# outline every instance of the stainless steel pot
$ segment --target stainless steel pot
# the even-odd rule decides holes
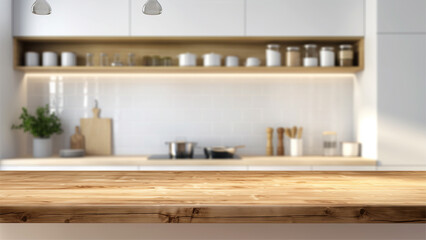
[[[172,158],[176,159],[187,158],[193,158],[194,154],[194,149],[197,144],[196,142],[190,142],[176,141],[174,142],[167,142],[165,143],[169,145],[169,157]]]

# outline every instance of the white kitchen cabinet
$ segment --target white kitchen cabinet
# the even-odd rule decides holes
[[[286,166],[278,165],[262,166],[250,165],[252,166],[248,166],[248,170],[251,171],[309,171],[311,170],[311,166]]]
[[[374,171],[376,170],[376,166],[312,166],[312,170],[315,171]]]
[[[12,166],[14,165],[9,165],[5,166],[0,166],[0,170],[3,171],[138,171],[138,166],[56,166],[30,165],[26,166],[20,165]]]
[[[32,14],[31,7],[35,0],[13,0],[13,10],[14,36],[128,36],[130,32],[129,25],[129,1],[117,0],[48,0],[52,8],[52,14],[48,16],[41,16]]]
[[[364,36],[364,0],[268,0],[247,0],[246,12],[246,32],[248,36]]]
[[[389,34],[379,34],[378,39],[378,141],[378,159],[383,166],[403,166],[426,165],[426,67],[426,34],[403,34],[399,35]]]
[[[163,14],[156,16],[150,16],[142,14],[142,7],[146,0],[131,0],[131,35],[134,36],[243,36],[245,21],[244,17],[245,11],[244,4],[244,0],[161,0],[160,2],[163,8]]]
[[[143,166],[139,166],[139,170],[142,171],[245,171],[247,170],[247,166],[241,165],[236,166],[230,165],[147,165]]]
[[[383,33],[411,33],[426,32],[426,0],[378,0],[378,32]]]

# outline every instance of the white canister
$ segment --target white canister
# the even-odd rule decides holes
[[[248,59],[247,57],[246,63],[246,67],[255,67],[260,66],[261,61],[258,58],[254,57],[249,57]]]
[[[64,67],[72,66],[76,66],[77,62],[77,58],[75,53],[69,52],[62,52],[61,55],[61,66]]]
[[[40,59],[39,53],[35,52],[26,52],[25,55],[25,66],[39,66],[40,64],[39,58]]]
[[[179,62],[179,66],[183,67],[196,66],[197,55],[190,53],[183,53],[179,55],[178,54]]]
[[[281,58],[280,45],[276,44],[269,44],[268,46],[267,44],[266,55],[266,66],[271,67],[276,67],[281,66]]]
[[[342,142],[342,156],[347,157],[357,157],[361,156],[361,143],[355,142]]]
[[[330,67],[335,66],[335,56],[334,47],[322,47],[320,51],[320,66],[323,67]]]
[[[58,55],[54,52],[43,52],[42,57],[42,65],[46,67],[51,66],[58,66]]]
[[[226,66],[229,67],[238,67],[239,65],[239,58],[236,56],[227,56],[226,59]]]
[[[305,57],[303,60],[303,65],[306,67],[317,67],[318,65],[318,58],[314,57]]]
[[[203,55],[204,65],[206,67],[214,67],[221,66],[221,60],[222,56],[218,54],[214,53],[210,53]]]
[[[299,156],[303,156],[303,140],[301,139],[295,138],[291,138],[290,141],[290,156],[295,156],[293,157]]]

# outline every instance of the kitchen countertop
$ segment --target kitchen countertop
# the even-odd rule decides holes
[[[0,223],[184,223],[426,223],[426,172],[0,172]]]
[[[197,159],[183,160],[148,160],[147,156],[109,156],[107,157],[95,157],[73,158],[61,158],[57,157],[49,158],[42,158],[38,159],[34,158],[5,159],[0,161],[0,165],[5,166],[77,166],[97,166],[102,165],[115,166],[120,165],[135,166],[170,165],[252,165],[256,166],[269,165],[306,166],[313,165],[323,166],[321,165],[336,166],[375,166],[377,161],[374,159],[355,157],[334,157],[312,156],[294,157],[272,156],[243,156],[238,160],[201,160]]]

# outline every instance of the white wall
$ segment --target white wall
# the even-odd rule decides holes
[[[280,126],[289,127],[296,125],[304,127],[304,135],[305,153],[309,155],[322,155],[322,131],[337,131],[340,141],[355,141],[353,130],[353,93],[354,75],[346,75],[241,75],[237,78],[233,75],[218,74],[206,75],[145,75],[141,74],[113,75],[42,75],[27,75],[28,95],[28,107],[33,112],[36,107],[48,104],[61,115],[65,133],[57,138],[56,149],[69,147],[69,138],[81,118],[91,116],[94,99],[99,99],[102,117],[114,118],[114,153],[119,155],[150,154],[167,154],[166,141],[172,141],[179,137],[185,137],[189,140],[199,142],[201,146],[220,145],[239,145],[244,144],[248,147],[239,152],[250,155],[265,155],[266,128],[270,126],[275,128]]]
[[[0,158],[13,157],[18,155],[19,147],[18,134],[10,129],[13,121],[17,120],[19,107],[21,104],[21,82],[22,77],[16,75],[21,75],[14,72],[13,67],[13,49],[12,26],[12,0],[2,0],[0,3]]]
[[[355,83],[354,91],[355,101],[355,130],[358,141],[363,144],[362,148],[363,156],[370,158],[377,159],[377,0],[369,0],[365,2],[365,70],[357,74],[357,80]]]

